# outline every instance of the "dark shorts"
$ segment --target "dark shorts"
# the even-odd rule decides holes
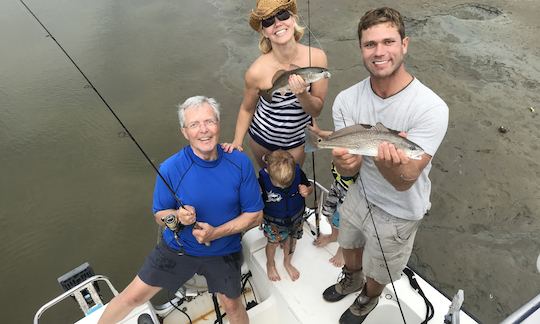
[[[280,146],[268,143],[262,138],[255,134],[250,131],[249,130],[249,134],[253,141],[254,141],[263,147],[270,151],[275,151],[279,149],[287,150],[291,149],[304,145],[305,141],[304,140],[295,144],[287,146]]]
[[[213,293],[216,292],[221,293],[230,298],[236,298],[240,296],[241,292],[241,267],[243,260],[241,251],[239,252],[224,256],[196,256],[180,255],[163,243],[159,243],[147,257],[138,274],[139,278],[148,285],[152,286],[165,288],[172,292],[175,292],[197,273],[205,277],[208,285],[209,292]]]

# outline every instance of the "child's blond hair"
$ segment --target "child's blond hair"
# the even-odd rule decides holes
[[[288,152],[280,149],[265,155],[265,161],[267,165],[266,169],[268,173],[273,184],[278,187],[285,188],[289,187],[292,183],[294,179],[295,175],[295,162],[293,156]]]

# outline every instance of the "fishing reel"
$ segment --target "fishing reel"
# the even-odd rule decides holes
[[[176,241],[178,242],[180,246],[182,245],[179,240],[178,238],[178,234],[185,226],[185,225],[179,222],[175,214],[170,214],[162,218],[162,220],[169,229],[174,233]],[[195,222],[194,224],[194,228],[198,229],[202,228],[198,225],[199,224]],[[205,242],[204,244],[208,247],[211,245],[210,242]]]
[[[176,216],[177,215],[171,214],[168,215],[162,218],[162,220],[169,229],[174,232],[177,232],[183,229],[184,227],[184,225],[179,222]]]

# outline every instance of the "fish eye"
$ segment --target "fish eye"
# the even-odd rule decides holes
[[[322,139],[320,138],[316,140],[320,143],[321,141],[322,143]]]

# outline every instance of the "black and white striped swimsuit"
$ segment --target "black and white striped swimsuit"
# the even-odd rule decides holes
[[[256,107],[256,111],[249,129],[249,133],[253,140],[264,147],[272,151],[279,149],[287,150],[304,144],[305,140],[304,127],[311,122],[311,116],[304,112],[296,96],[291,92],[282,95],[277,92],[273,94],[272,102],[267,102],[264,98],[260,97]]]

